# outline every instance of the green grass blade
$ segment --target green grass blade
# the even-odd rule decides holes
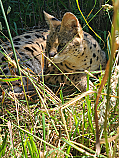
[[[30,142],[29,141],[28,139],[27,141],[26,139],[28,148],[31,158],[35,158],[33,155],[32,147]]]
[[[39,158],[39,154],[37,148],[37,147],[33,139],[33,136],[30,136],[30,142],[32,149],[33,154],[33,158],[36,158],[34,157]]]
[[[62,102],[62,104],[64,104],[63,93],[61,89],[60,92],[60,98]]]
[[[45,116],[43,112],[42,116],[43,128],[43,140],[46,141],[45,134]],[[44,143],[44,151],[46,151],[46,143]]]
[[[22,146],[23,150],[23,155],[26,157],[24,158],[28,158],[27,152],[25,144],[23,140],[23,136],[21,135],[24,135],[24,131],[22,134],[21,129],[19,129],[20,133]]]
[[[5,154],[5,152],[7,144],[7,135],[8,133],[6,131],[5,136],[3,139],[3,141],[1,145],[0,146],[0,157],[3,157]]]

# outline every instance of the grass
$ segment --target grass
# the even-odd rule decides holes
[[[79,92],[64,96],[64,91],[60,90],[59,96],[55,94],[41,81],[37,82],[29,75],[28,71],[26,71],[19,66],[19,71],[30,80],[34,87],[34,95],[37,95],[37,98],[33,99],[29,93],[30,91],[19,94],[11,93],[1,85],[2,91],[0,107],[0,117],[1,121],[0,128],[0,157],[31,157],[35,158],[44,157],[81,157],[85,158],[90,157],[96,157],[96,137],[95,110],[96,100],[98,92],[99,86],[104,75],[104,72],[102,71],[100,78],[95,80],[95,87],[93,91],[87,89],[87,92],[81,94]],[[119,82],[118,75],[118,66],[115,67],[111,66],[106,68],[110,70],[108,75],[106,73],[104,82],[106,82],[101,92],[101,96],[98,101],[97,108],[99,135],[101,147],[101,151],[98,157],[118,157],[119,155],[118,141],[119,116],[119,90],[118,86]],[[28,18],[27,12],[30,7],[30,11],[32,10],[31,7],[34,2],[30,1],[32,3],[24,3],[20,1],[23,6],[27,8],[25,14],[23,10],[20,10],[19,15],[25,15],[24,25],[25,27],[27,23]],[[116,16],[118,14],[117,5],[119,5],[117,0],[114,5],[114,11],[115,13],[113,19],[116,19],[113,23],[114,29],[116,28],[119,32],[118,19]],[[116,40],[111,40],[106,42],[110,44],[110,54],[112,54],[109,61],[113,61],[113,55],[115,51],[115,44],[119,44],[114,42]],[[21,78],[21,74],[16,77],[7,76],[3,79],[12,87],[11,81]],[[58,7],[62,6],[67,10],[69,9],[63,1],[60,1]],[[16,63],[11,60],[11,58],[8,58],[8,62],[17,67]],[[111,39],[115,38],[115,34],[113,28],[112,29],[111,34],[112,32]],[[51,1],[51,3],[46,7],[50,10],[52,10],[51,4],[55,1]],[[42,6],[44,1],[41,3],[36,2]],[[33,13],[37,11],[35,7]],[[3,81],[2,76],[0,81]],[[27,96],[24,99],[24,94]],[[89,83],[89,77],[87,77],[88,81]],[[71,4],[74,3],[70,0]],[[87,4],[85,2],[84,6]]]

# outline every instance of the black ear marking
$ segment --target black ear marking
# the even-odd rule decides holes
[[[55,21],[59,21],[57,18],[53,17],[52,20]]]

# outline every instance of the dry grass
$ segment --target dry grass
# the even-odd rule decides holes
[[[12,83],[13,79],[16,81],[22,77],[17,75],[16,77],[11,76],[7,76],[3,79],[1,75],[1,81],[7,82],[10,86],[11,90],[5,88],[1,85],[2,92],[0,98],[1,99],[0,108],[0,157],[31,157],[35,158],[44,157],[85,157],[96,157],[96,134],[95,115],[95,111],[94,109],[98,91],[99,86],[104,75],[102,72],[99,79],[95,80],[94,84],[96,88],[92,91],[90,90],[82,94],[78,92],[74,91],[69,95],[61,90],[57,95],[45,85],[42,81],[38,81],[38,77],[35,75],[35,80],[29,75],[28,71],[24,70],[19,67],[19,71],[26,77],[28,78],[33,85],[34,91],[29,91],[25,92],[25,88],[21,94],[15,94],[12,87]],[[99,132],[99,136],[101,147],[100,153],[99,157],[119,157],[119,130],[119,87],[118,66],[111,67],[112,71],[109,75],[111,79],[106,82],[101,91],[97,107],[98,124]],[[113,40],[111,46],[111,48],[116,44],[115,50],[119,51],[118,50],[118,43]],[[13,64],[16,69],[18,66],[15,62],[8,58],[9,64]],[[117,3],[115,2],[115,7],[117,7]],[[109,59],[112,60],[113,56]],[[70,91],[71,87],[67,90]],[[119,27],[117,27],[117,28],[119,32]],[[111,81],[110,86],[109,84],[110,80]],[[107,106],[107,100],[109,101]]]

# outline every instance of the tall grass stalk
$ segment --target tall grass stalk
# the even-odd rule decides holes
[[[105,114],[105,118],[104,129],[105,135],[106,147],[107,157],[109,157],[109,149],[107,137],[107,123],[109,110],[110,94],[110,83],[112,71],[112,64],[115,51],[115,34],[117,23],[119,17],[118,16],[119,0],[118,0],[114,2],[114,11],[113,20],[113,24],[111,30],[111,53],[109,61],[110,60],[109,74],[108,81],[107,97],[106,109]]]
[[[30,112],[28,100],[26,95],[24,86],[21,73],[20,68],[17,57],[14,46],[12,38],[10,31],[10,30],[7,20],[3,6],[2,1],[0,0],[0,4],[1,8],[4,18],[7,28],[10,39],[11,44],[15,58],[16,64],[17,64],[17,68],[19,73],[22,85],[25,97],[29,111],[30,114]],[[32,123],[31,114],[30,116],[31,121]]]
[[[43,140],[46,141],[45,134],[46,136],[45,129],[45,116],[43,112],[42,116],[43,128]],[[44,151],[46,151],[46,144],[44,142]]]

